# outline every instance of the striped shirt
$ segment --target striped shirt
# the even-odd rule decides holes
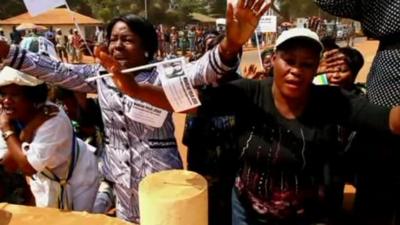
[[[116,204],[117,216],[128,221],[139,222],[138,191],[138,184],[146,175],[162,170],[178,168],[182,168],[182,164],[174,135],[174,126],[170,112],[161,128],[156,128],[134,121],[128,116],[134,102],[139,101],[121,93],[109,77],[90,82],[84,81],[89,77],[95,76],[104,69],[100,64],[85,65],[77,65],[67,64],[12,46],[8,56],[3,62],[8,65],[50,83],[76,91],[91,93],[97,93],[105,129],[105,148],[103,159],[102,172],[105,178],[113,182],[117,199]],[[191,82],[194,86],[213,83],[221,76],[236,69],[238,65],[230,67],[223,64],[218,53],[218,46],[193,63],[189,64],[188,75]],[[134,78],[140,84],[148,83],[159,85],[158,72],[155,70],[142,72]]]

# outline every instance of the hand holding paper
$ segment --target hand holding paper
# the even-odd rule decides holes
[[[121,71],[121,66],[118,61],[108,54],[107,48],[104,46],[99,46],[95,48],[95,57],[99,58],[101,63],[107,70],[108,71],[113,74],[112,78],[116,86],[123,92],[129,95],[133,95],[133,93],[137,87],[137,84],[133,76],[129,74],[123,74]]]

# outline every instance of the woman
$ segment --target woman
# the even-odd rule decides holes
[[[372,67],[367,80],[368,97],[372,103],[385,106],[394,106],[400,104],[400,92],[398,91],[400,87],[399,76],[400,78],[400,69],[396,60],[400,55],[400,45],[399,41],[400,27],[400,20],[398,16],[400,9],[400,2],[397,0],[382,0],[378,1],[360,0],[351,0],[347,1],[339,0],[314,0],[322,9],[337,16],[348,17],[360,21],[364,32],[369,37],[375,38],[380,41],[379,48],[374,60]]]
[[[8,150],[1,163],[7,167],[17,166],[25,175],[32,176],[30,183],[31,191],[35,197],[36,205],[40,207],[55,207],[68,210],[91,211],[97,191],[99,183],[97,164],[92,148],[87,145],[73,134],[71,122],[65,113],[57,108],[53,103],[47,102],[47,86],[43,82],[6,66],[0,73],[0,102],[2,109],[0,117],[0,128]]]
[[[97,93],[102,112],[105,132],[105,149],[102,172],[106,179],[112,182],[117,199],[116,204],[117,216],[128,221],[139,222],[138,192],[138,184],[147,175],[162,170],[178,168],[182,168],[182,163],[177,149],[172,118],[169,112],[161,127],[156,127],[136,117],[138,110],[133,104],[140,100],[127,96],[123,89],[125,84],[135,82],[145,85],[159,84],[158,73],[156,69],[140,71],[127,75],[120,79],[108,78],[99,79],[88,83],[85,78],[96,76],[96,74],[105,72],[101,65],[68,65],[25,51],[19,51],[18,47],[6,45],[4,42],[0,42],[0,58],[4,58],[5,63],[46,81],[77,91]],[[201,85],[212,79],[237,68],[238,64],[238,56],[243,44],[253,32],[260,18],[269,7],[264,4],[264,0],[256,0],[246,4],[241,0],[235,7],[235,11],[231,5],[229,17],[235,17],[228,26],[230,26],[230,31],[222,43],[187,68],[192,84]],[[143,18],[133,15],[126,15],[114,19],[107,25],[107,52],[118,61],[123,69],[143,65],[152,61],[157,49],[157,36],[152,24]]]
[[[398,60],[400,56],[400,21],[399,17],[400,7],[400,0],[382,0],[378,1],[360,0],[351,0],[347,1],[339,0],[314,0],[322,9],[336,16],[351,18],[360,22],[363,29],[364,34],[372,38],[379,40],[379,46],[367,78],[367,83],[366,87],[368,99],[375,104],[392,107],[400,104],[400,68],[398,64]],[[364,220],[363,224],[386,224],[399,223],[400,207],[398,203],[400,198],[399,191],[400,184],[399,179],[400,175],[398,166],[400,157],[397,153],[400,145],[400,139],[397,137],[388,137],[378,132],[374,134],[363,135],[363,138],[369,141],[364,144],[364,151],[370,149],[380,149],[380,153],[364,154],[360,160],[363,164],[359,178],[355,207],[359,214],[360,218]]]
[[[317,70],[323,47],[316,33],[304,28],[295,28],[282,33],[275,45],[275,52],[271,59],[274,77],[264,80],[252,80],[244,79],[200,92],[202,103],[198,113],[217,115],[229,113],[235,115],[237,137],[240,154],[240,164],[232,197],[234,225],[281,224],[314,224],[326,221],[327,214],[324,196],[323,166],[332,152],[338,150],[337,135],[337,123],[365,130],[376,130],[383,133],[400,135],[400,106],[390,109],[370,104],[366,99],[351,94],[333,86],[315,86],[311,83]],[[152,96],[145,99],[156,104],[163,98],[162,90],[154,88],[147,90],[147,95],[138,92],[145,92],[146,87],[130,82],[124,89],[133,96]],[[118,63],[105,54],[97,53],[105,66],[114,73],[115,80],[120,76]]]

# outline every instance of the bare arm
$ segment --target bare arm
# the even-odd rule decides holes
[[[31,142],[35,134],[37,129],[46,121],[57,113],[58,113],[58,108],[54,106],[46,106],[45,105],[46,109],[37,113],[34,117],[26,126],[21,132],[20,136],[17,136],[15,133],[7,137],[5,141],[7,146],[8,151],[7,155],[3,159],[1,163],[7,168],[11,170],[15,170],[16,165],[24,174],[29,176],[35,174],[37,171],[32,167],[27,158],[21,147],[23,142]],[[4,134],[4,132],[15,131],[9,120],[8,116],[3,111],[0,116],[0,128]]]
[[[269,4],[265,4],[265,0],[259,0],[251,1],[239,0],[235,6],[229,3],[226,16],[227,22],[227,35],[219,45],[218,49],[221,60],[227,65],[231,65],[237,63],[238,57],[243,45],[247,42],[254,32],[261,17],[269,7]],[[137,84],[132,76],[122,74],[118,62],[110,57],[105,49],[98,48],[95,52],[96,57],[98,57],[103,65],[109,72],[113,73],[113,81],[120,90],[131,97],[145,101],[153,105],[167,110],[172,111],[172,108],[168,101],[162,88],[146,84]]]
[[[83,92],[88,92],[95,93],[97,90],[97,85],[96,81],[87,82],[85,79],[92,76],[95,76],[100,67],[98,64],[71,64],[63,63],[52,58],[26,50],[14,45],[10,46],[5,41],[0,41],[0,58],[5,66],[9,66],[26,73],[46,82],[61,86],[68,89]]]
[[[397,107],[392,108],[389,115],[389,126],[391,131],[395,134],[400,135],[400,106],[395,106]]]

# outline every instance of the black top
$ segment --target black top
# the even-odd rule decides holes
[[[336,87],[326,86],[312,86],[310,100],[303,114],[296,119],[290,120],[283,117],[275,107],[272,94],[272,79],[266,80],[241,80],[201,92],[202,106],[199,113],[220,114],[230,113],[236,116],[236,130],[240,155],[240,168],[235,185],[239,193],[242,202],[259,215],[269,218],[288,218],[295,217],[316,207],[315,200],[319,199],[319,186],[322,182],[322,166],[332,151],[338,150],[337,133],[337,125],[340,124],[360,129],[371,129],[389,132],[388,123],[389,109],[369,104],[365,98],[348,93]]]

